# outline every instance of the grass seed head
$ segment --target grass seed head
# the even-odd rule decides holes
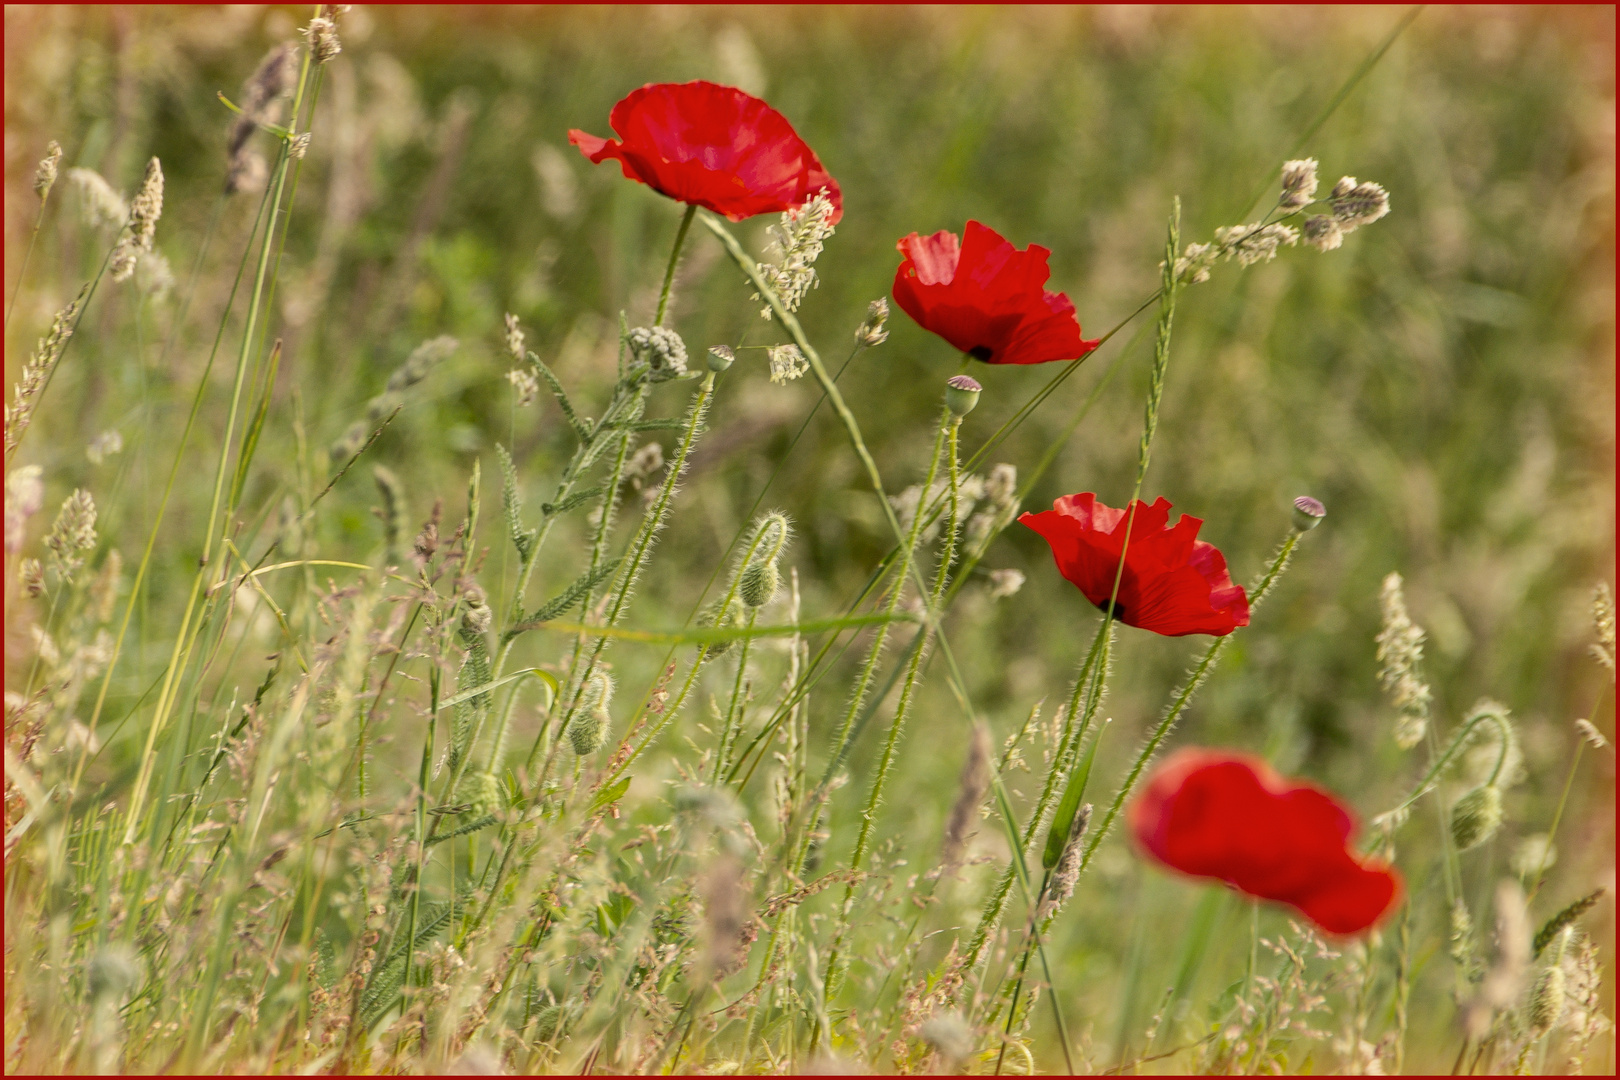
[[[63,154],[60,144],[52,139],[48,144],[45,156],[38,164],[33,183],[33,189],[42,201],[46,200],[57,179],[59,164]]]

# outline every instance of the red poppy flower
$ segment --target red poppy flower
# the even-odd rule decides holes
[[[1049,249],[1033,244],[1021,252],[993,230],[975,221],[968,221],[961,244],[952,232],[940,231],[926,238],[914,233],[896,242],[905,258],[896,273],[892,293],[898,305],[919,324],[975,358],[991,364],[1027,364],[1076,359],[1095,349],[1100,342],[1083,340],[1073,304],[1066,295],[1047,291]]]
[[[761,100],[734,88],[703,81],[650,84],[631,92],[611,109],[610,124],[624,142],[599,138],[579,130],[570,130],[569,138],[593,164],[612,158],[619,159],[624,175],[679,201],[703,206],[737,222],[759,213],[782,212],[802,205],[824,189],[834,206],[833,224],[841,217],[841,189],[784,117]]]
[[[1184,514],[1174,527],[1167,527],[1170,503],[1161,497],[1151,507],[1137,499],[1114,612],[1118,621],[1170,637],[1199,633],[1221,636],[1249,623],[1248,600],[1242,587],[1233,584],[1223,556],[1213,545],[1195,539],[1203,521]],[[1104,612],[1113,594],[1127,527],[1127,511],[1105,506],[1091,492],[1057,498],[1052,511],[1022,514],[1020,521],[1042,535],[1051,547],[1059,571]]]
[[[1282,778],[1260,759],[1213,750],[1183,749],[1169,758],[1127,810],[1127,821],[1138,846],[1155,860],[1186,875],[1218,879],[1249,895],[1291,905],[1326,932],[1350,935],[1370,928],[1391,909],[1403,889],[1399,875],[1383,863],[1354,855],[1346,847],[1357,829],[1352,813],[1330,794],[1314,786]]]

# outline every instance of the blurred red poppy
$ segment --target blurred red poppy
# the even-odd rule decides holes
[[[1248,601],[1243,588],[1232,583],[1224,557],[1213,545],[1195,539],[1203,521],[1184,514],[1173,528],[1167,525],[1171,504],[1161,497],[1150,506],[1138,500],[1126,547],[1127,511],[1108,507],[1089,492],[1057,498],[1051,511],[1023,514],[1019,520],[1042,535],[1050,545],[1060,573],[1082,591],[1090,601],[1105,612],[1114,589],[1123,547],[1126,554],[1113,615],[1118,621],[1170,637],[1199,633],[1221,636],[1249,623]]]
[[[1027,364],[1076,359],[1095,349],[1100,342],[1083,340],[1073,304],[1066,295],[1047,291],[1049,249],[1033,244],[1021,251],[981,222],[968,221],[961,244],[955,234],[943,230],[925,238],[913,233],[896,243],[905,258],[896,273],[892,294],[897,302],[917,323],[978,360],[993,364]]]
[[[620,162],[624,175],[679,201],[705,207],[737,222],[759,213],[782,212],[802,205],[824,189],[835,208],[832,224],[841,218],[841,189],[784,117],[761,100],[734,88],[703,81],[647,84],[616,103],[608,119],[623,143],[571,129],[568,137],[593,164],[613,157]]]
[[[1371,928],[1393,907],[1403,888],[1399,874],[1380,861],[1358,857],[1346,847],[1356,831],[1354,815],[1332,795],[1310,784],[1283,779],[1261,759],[1215,750],[1188,748],[1172,754],[1126,811],[1129,828],[1141,850],[1157,861],[1186,875],[1218,879],[1253,897],[1280,902],[1296,908],[1318,927],[1333,934],[1352,934]]]

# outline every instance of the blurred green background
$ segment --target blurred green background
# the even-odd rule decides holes
[[[649,323],[680,207],[567,146],[568,127],[609,136],[608,109],[642,82],[710,78],[761,94],[787,116],[843,187],[845,212],[800,319],[836,366],[869,300],[888,293],[901,236],[983,221],[1016,242],[1050,247],[1053,286],[1073,298],[1088,337],[1114,326],[1153,291],[1171,198],[1181,196],[1185,240],[1237,223],[1289,154],[1319,157],[1325,186],[1345,172],[1387,187],[1394,210],[1331,253],[1292,249],[1260,268],[1224,267],[1182,297],[1156,452],[1144,492],[1201,518],[1240,582],[1252,578],[1287,527],[1290,498],[1315,494],[1329,514],[1195,704],[1174,742],[1239,745],[1343,791],[1366,817],[1390,805],[1422,768],[1394,745],[1373,657],[1380,579],[1400,570],[1414,619],[1430,631],[1427,668],[1443,729],[1482,695],[1504,700],[1520,722],[1524,779],[1508,793],[1508,827],[1464,866],[1479,912],[1521,838],[1547,829],[1583,716],[1612,736],[1612,696],[1588,655],[1591,588],[1614,568],[1614,14],[1611,8],[1426,9],[1305,144],[1295,143],[1408,9],[358,8],[344,18],[342,55],[329,66],[291,224],[270,328],[287,340],[277,397],[245,506],[271,516],[305,469],[324,478],[326,451],[419,340],[448,332],[463,346],[420,387],[368,456],[402,476],[418,520],[439,496],[456,516],[475,458],[493,481],[495,441],[513,447],[532,502],[547,497],[570,444],[554,405],[513,410],[500,316],[513,310],[587,414],[611,386],[618,311]],[[169,186],[157,240],[178,282],[166,299],[104,284],[20,459],[44,465],[49,510],[77,485],[96,494],[105,541],[137,559],[258,198],[220,198],[227,96],[308,16],[295,8],[6,8],[6,292],[33,224],[32,170],[48,138],[129,193],[150,154],[161,157]],[[818,392],[810,379],[777,387],[750,353],[723,379],[708,437],[631,623],[679,625]],[[1057,927],[1058,979],[1104,1062],[1122,1033],[1137,1039],[1183,956],[1153,929],[1189,919],[1201,891],[1138,864],[1116,837]],[[1043,697],[1051,713],[1095,628],[1095,610],[1056,576],[1040,538],[1014,525],[985,561],[1029,574],[1025,591],[1002,601],[969,587],[947,627],[978,707],[1002,737]],[[1106,375],[1115,373],[1026,505],[1087,489],[1118,506],[1131,490],[1150,349],[1137,322],[1118,335],[990,457],[1029,470]],[[809,616],[847,604],[887,545],[885,528],[836,421],[819,414],[768,496],[800,529],[791,552]],[[842,382],[893,492],[920,479],[941,388],[959,357],[896,310],[888,343],[856,360]],[[159,669],[194,559],[229,388],[222,363],[136,624],[109,715],[120,716]],[[905,745],[882,833],[903,840],[910,867],[893,869],[896,892],[928,865],[965,750],[967,724],[936,672]],[[7,336],[7,379],[104,252],[64,184],[53,199]],[[1533,918],[1613,879],[1613,751],[1586,754],[1557,841],[1560,854]],[[673,321],[694,353],[723,340],[777,341],[712,239],[695,229],[679,278]],[[1123,630],[1100,777],[1114,777],[1197,646]],[[324,506],[305,548],[331,558],[379,558],[383,540],[368,468],[355,468]],[[963,432],[970,452],[1055,372],[974,365],[987,390]],[[1441,1066],[1451,1051],[1448,961],[1418,969],[1424,1009],[1407,1067]],[[1401,834],[1418,936],[1439,932],[1432,838],[1415,824]],[[1240,972],[1248,933],[1233,904],[1219,911],[1194,1010]],[[835,806],[833,857],[842,859],[880,733],[868,731]],[[626,688],[645,689],[662,652],[621,646],[613,655]],[[126,450],[93,465],[85,445],[115,427]],[[8,670],[32,650],[8,615]],[[685,391],[663,388],[648,414],[676,414]],[[548,595],[578,571],[560,563],[530,595]],[[513,560],[495,550],[483,576],[494,592]],[[839,695],[820,690],[814,723],[826,730]],[[757,252],[769,218],[736,227]],[[1587,925],[1612,942],[1612,904]],[[554,643],[532,641],[533,662],[553,660]],[[247,665],[221,691],[259,676]]]

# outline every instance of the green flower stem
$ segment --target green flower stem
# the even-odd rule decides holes
[[[655,319],[655,326],[662,326],[664,323],[680,252],[692,221],[698,208],[696,204],[689,204],[681,220],[663,281]]]
[[[716,780],[723,776],[728,765],[731,751],[737,737],[742,719],[744,691],[747,685],[746,675],[749,656],[753,639],[745,636],[740,643],[736,674],[717,750],[714,774]],[[757,617],[757,609],[750,608],[746,617],[746,629],[752,631]]]
[[[928,623],[917,630],[924,640],[911,654],[900,696],[862,818],[855,848],[851,857],[850,870],[860,871],[869,847],[873,826],[899,738],[913,701],[915,687],[934,624]],[[961,418],[946,410],[941,422],[941,434],[948,436],[949,513],[946,519],[943,543],[930,601],[933,606],[939,605],[954,560],[960,513],[960,471],[957,453]],[[859,889],[859,879],[853,877],[846,885],[837,926],[828,957],[823,1000],[830,1006],[841,980],[841,948],[848,929],[855,897]],[[935,468],[931,467],[929,480],[922,489],[925,493],[931,486]],[[936,438],[936,461],[940,441]]]
[[[1077,677],[1066,714],[1066,734],[1049,770],[1034,810],[1021,838],[1021,851],[1027,853],[1053,805],[1061,778],[1066,774],[1067,762],[1076,757],[1082,730],[1074,718],[1079,705],[1082,691],[1090,683],[1105,635],[1112,632],[1107,620],[1101,625]],[[984,906],[973,938],[964,956],[964,970],[971,970],[983,956],[1002,916],[1015,879],[1015,864],[1010,861]]]

